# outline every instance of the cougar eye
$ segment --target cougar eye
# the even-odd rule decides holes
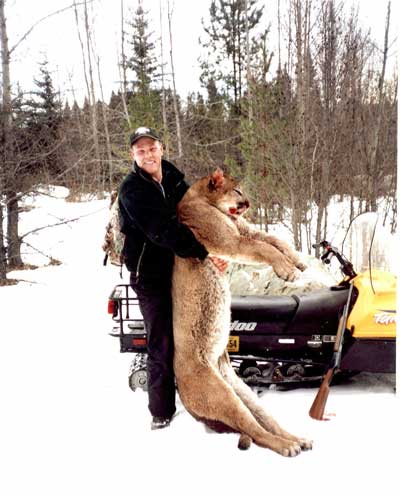
[[[243,194],[240,190],[235,188],[235,189],[232,190],[241,196],[243,196]]]

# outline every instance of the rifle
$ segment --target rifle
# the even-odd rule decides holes
[[[353,290],[353,282],[350,282],[350,286],[347,301],[339,321],[337,334],[336,335],[334,347],[334,351],[331,362],[312,405],[309,411],[309,416],[314,419],[318,420],[322,420],[324,415],[325,407],[329,393],[330,385],[334,375],[340,364],[346,324],[350,306],[352,292]]]

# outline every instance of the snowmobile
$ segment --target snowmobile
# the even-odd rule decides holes
[[[324,240],[318,244],[322,251],[321,261],[326,264],[336,264],[341,273],[341,279],[336,285],[301,294],[283,295],[257,295],[233,296],[231,304],[231,331],[227,348],[234,369],[247,384],[260,386],[275,384],[286,386],[320,382],[334,354],[339,322],[344,317],[343,331],[341,337],[341,357],[338,369],[342,377],[353,375],[362,371],[377,373],[394,373],[396,357],[396,290],[397,278],[391,271],[390,262],[385,252],[388,243],[379,234],[378,215],[367,213],[355,218],[348,229],[340,250],[330,242]],[[135,354],[129,373],[129,385],[132,390],[147,388],[146,366],[146,329],[140,314],[137,298],[128,284],[117,284],[108,299],[108,310],[115,324],[110,334],[119,339],[120,352],[131,352]]]

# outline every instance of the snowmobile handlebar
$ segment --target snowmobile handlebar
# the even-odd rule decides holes
[[[342,273],[347,276],[353,279],[357,275],[352,264],[336,247],[332,246],[330,242],[324,240],[319,243],[313,244],[313,248],[322,247],[323,249],[323,253],[320,259],[326,264],[330,264],[332,257],[336,257],[340,264]]]

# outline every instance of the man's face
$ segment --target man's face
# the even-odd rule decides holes
[[[131,148],[131,156],[136,161],[137,165],[154,178],[160,181],[161,177],[161,164],[163,152],[163,148],[160,142],[147,137],[142,137],[133,144]]]

